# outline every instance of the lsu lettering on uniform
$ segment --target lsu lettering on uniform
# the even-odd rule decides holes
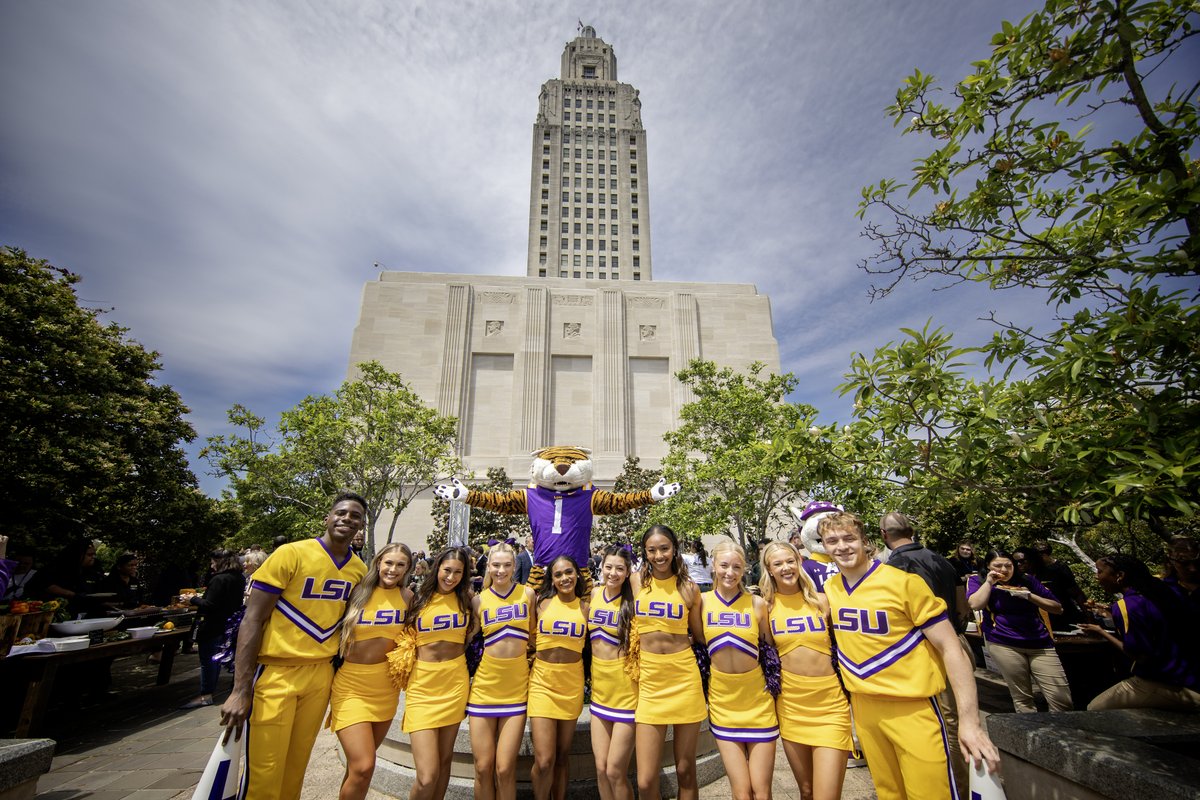
[[[577,719],[582,710],[584,690],[583,660],[570,663],[554,663],[535,658],[529,679],[528,716],[560,720]],[[582,654],[587,634],[587,623],[579,597],[564,603],[556,594],[537,618],[536,652],[542,652],[554,648],[564,648]]]
[[[345,661],[335,674],[330,699],[330,719],[332,731],[337,731],[356,723],[389,721],[394,718],[398,704],[398,692],[392,684],[388,672],[388,661],[368,664]],[[386,588],[377,585],[354,624],[353,641],[360,642],[375,639],[394,640],[404,627],[407,606],[400,587]]]
[[[785,669],[781,670],[781,691],[775,703],[783,739],[814,747],[825,747],[849,751],[853,749],[849,703],[836,674],[813,676],[796,674]],[[781,659],[801,646],[832,658],[832,645],[826,619],[822,611],[808,604],[801,592],[790,594],[775,594],[769,613],[771,632]]]
[[[638,699],[638,685],[624,671],[624,658],[604,659],[596,657],[594,648],[591,664],[591,700],[590,711],[593,716],[607,721],[634,724]],[[619,646],[619,617],[621,605],[620,594],[609,600],[604,586],[598,586],[592,591],[589,615],[589,637],[592,642],[602,641],[615,647]]]
[[[483,657],[472,681],[467,707],[467,715],[482,717],[498,717],[517,716],[526,714],[529,681],[528,659],[525,652],[510,658],[502,658],[491,655],[489,651],[492,645],[507,639],[513,639],[528,643],[530,636],[530,609],[524,585],[514,583],[506,594],[501,595],[492,587],[484,588],[480,595],[479,613],[484,643]]]
[[[334,634],[352,588],[365,576],[366,566],[351,550],[338,562],[319,538],[284,544],[275,550],[254,574],[251,588],[277,596],[276,606],[264,626],[247,735],[246,764],[239,797],[256,800],[299,797],[305,770],[329,700],[333,675],[332,659],[339,644]]]
[[[657,725],[687,724],[700,722],[708,715],[699,670],[691,647],[675,653],[657,654],[649,652],[643,647],[640,652],[639,691],[635,718],[637,723]],[[647,634],[658,631],[686,635],[688,631],[688,611],[675,576],[661,581],[649,575],[635,596],[634,615],[640,637],[644,640]]]
[[[461,655],[452,659],[435,662],[416,659],[405,695],[405,707],[401,729],[406,733],[458,724],[465,718],[469,687],[469,677],[465,656]],[[460,610],[456,593],[441,593],[435,591],[416,619],[411,621],[416,629],[416,648],[437,642],[451,642],[465,645],[466,634],[470,624],[470,613]]]
[[[831,609],[839,665],[851,699],[857,732],[880,800],[897,800],[913,796],[954,798],[958,794],[950,766],[949,742],[936,697],[946,686],[944,664],[923,631],[947,617],[945,605],[920,577],[874,561],[864,576],[851,585],[842,574],[831,579],[825,586]]]
[[[741,591],[728,603],[715,591],[701,594],[703,627],[709,655],[731,647],[743,652],[755,659],[754,667],[745,673],[725,673],[713,667],[710,672],[709,689],[709,709],[710,729],[716,739],[746,743],[773,742],[780,734],[774,701],[766,688],[762,668],[757,664],[759,635],[758,619],[754,612],[753,595]]]

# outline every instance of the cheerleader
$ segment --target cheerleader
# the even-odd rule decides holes
[[[698,642],[702,640],[701,606],[697,587],[690,579],[680,554],[677,535],[666,525],[654,525],[643,535],[641,545],[643,564],[640,574],[634,579],[634,614],[640,643],[639,692],[636,713],[635,749],[637,761],[638,795],[644,800],[658,800],[661,769],[661,757],[668,725],[673,726],[675,767],[680,800],[696,800],[698,793],[696,773],[696,746],[700,724],[707,715],[701,679],[689,637],[689,631]]]
[[[398,703],[398,693],[389,679],[387,654],[394,646],[394,639],[403,627],[406,611],[412,603],[412,593],[403,586],[412,562],[411,552],[405,544],[389,544],[378,552],[364,578],[352,591],[339,627],[339,654],[344,661],[334,676],[331,692],[330,726],[337,736],[346,756],[345,776],[339,793],[339,800],[361,800],[367,796],[376,761],[376,752],[390,728]]]
[[[406,624],[415,632],[416,661],[407,685],[402,730],[410,735],[415,777],[409,800],[425,800],[444,797],[448,785],[455,738],[459,724],[465,718],[469,680],[465,658],[465,645],[473,633],[469,575],[470,555],[466,548],[448,547],[436,557],[429,576],[417,590]]]
[[[703,631],[711,661],[709,696],[710,728],[718,745],[734,797],[769,800],[779,731],[774,700],[768,692],[758,658],[759,636],[768,630],[767,607],[763,600],[742,590],[746,565],[744,549],[731,540],[726,540],[715,546],[712,555],[714,590],[701,595]]]
[[[529,676],[527,653],[536,618],[536,603],[533,590],[514,581],[516,558],[513,548],[504,542],[490,547],[482,592],[473,599],[473,611],[482,628],[484,653],[472,682],[467,710],[475,773],[474,796],[478,798],[512,800],[516,797],[516,762],[525,724]]]
[[[776,703],[784,751],[804,800],[835,800],[840,797],[852,741],[849,703],[833,667],[831,642],[828,625],[828,604],[801,565],[801,559],[794,546],[785,542],[771,542],[762,550],[760,591],[768,610],[768,632],[780,655],[782,689]]]
[[[603,800],[627,800],[633,797],[632,786],[627,775],[634,746],[634,726],[637,701],[637,683],[626,669],[633,623],[632,565],[629,551],[622,545],[613,544],[604,549],[599,570],[600,584],[593,589],[590,602],[589,631],[591,650],[591,735],[599,794]]]
[[[577,720],[582,710],[584,687],[582,655],[587,633],[588,606],[579,567],[570,556],[560,555],[551,562],[548,571],[551,580],[542,585],[538,593],[536,640],[536,653],[529,681],[528,713],[535,761],[530,774],[535,800],[564,800],[567,786],[570,748]]]

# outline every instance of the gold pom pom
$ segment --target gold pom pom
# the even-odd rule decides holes
[[[640,637],[637,628],[635,624],[630,624],[628,647],[625,654],[624,659],[623,669],[627,677],[634,683],[638,682],[640,675]]]
[[[416,632],[414,628],[407,627],[395,638],[395,646],[387,655],[389,676],[393,685],[400,691],[406,690],[416,661]]]

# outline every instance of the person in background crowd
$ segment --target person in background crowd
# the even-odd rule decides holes
[[[65,598],[68,603],[68,610],[73,618],[81,614],[98,614],[103,610],[103,606],[87,598],[92,591],[96,548],[90,539],[80,539],[68,543],[54,560],[46,569],[39,571],[30,585],[29,596],[47,599]]]
[[[0,535],[0,596],[7,596],[14,569],[17,567],[17,562],[7,559],[7,548],[9,540],[8,536]]]
[[[135,553],[126,552],[118,556],[107,576],[96,585],[96,593],[110,593],[116,596],[105,601],[111,608],[128,609],[137,608],[141,603],[142,595],[141,588],[137,583],[140,560]]]
[[[887,563],[895,568],[919,576],[936,596],[945,603],[953,626],[964,653],[973,666],[973,654],[963,634],[969,614],[964,588],[959,583],[956,569],[947,559],[917,543],[913,527],[907,516],[899,512],[890,512],[880,519],[880,530],[886,547],[891,551]],[[950,747],[951,763],[960,797],[966,798],[969,787],[966,763],[962,755],[957,738],[958,717],[953,692],[947,687],[937,697],[945,724]]]
[[[514,579],[516,583],[523,585],[527,583],[532,565],[532,537],[527,537],[524,542],[519,548],[517,554],[517,564]]]
[[[272,541],[272,546],[271,551],[273,552],[280,547],[285,544],[289,543],[289,538],[285,535],[277,535]]]
[[[959,583],[965,585],[969,576],[978,572],[979,566],[975,557],[974,544],[971,540],[963,540],[958,543],[954,555],[947,560],[954,567]]]
[[[328,704],[333,676],[332,660],[340,643],[332,635],[343,614],[348,596],[366,572],[366,566],[349,549],[354,534],[365,526],[366,502],[360,495],[343,491],[336,496],[325,519],[325,533],[319,538],[286,543],[276,548],[256,573],[237,641],[233,690],[221,708],[220,724],[239,739],[244,724],[247,728],[246,763],[238,796],[244,800],[284,798],[292,800],[300,796],[306,767]]]
[[[985,557],[985,570],[968,580],[968,602],[973,610],[983,610],[983,636],[1009,689],[1017,713],[1033,713],[1037,711],[1033,693],[1033,682],[1037,684],[1052,711],[1071,711],[1072,707],[1070,689],[1060,660],[1054,647],[1048,616],[1061,607],[1054,595],[1034,577],[1023,573],[1020,561],[1008,553],[993,551]]]
[[[10,560],[12,566],[10,580],[5,590],[0,593],[0,599],[7,600],[20,600],[27,599],[27,591],[31,581],[37,575],[37,570],[33,568],[33,555],[26,553],[13,553]]]
[[[430,567],[425,559],[416,559],[412,572],[408,580],[408,585],[411,590],[415,592],[419,589],[423,582],[426,578]]]
[[[1021,548],[1028,559],[1030,550],[1036,554],[1032,573],[1059,601],[1063,608],[1062,614],[1050,617],[1053,630],[1069,630],[1076,624],[1085,620],[1084,610],[1088,599],[1079,586],[1076,578],[1068,565],[1054,557],[1050,543],[1045,540],[1037,540],[1031,547]]]
[[[713,576],[701,538],[697,537],[689,542],[689,552],[684,553],[682,557],[688,571],[689,576],[701,592],[713,590]]]
[[[364,532],[359,532],[353,539],[351,543],[351,549],[353,553],[361,558],[366,545],[366,537]]]
[[[1173,710],[1200,710],[1200,647],[1185,604],[1165,582],[1152,576],[1144,563],[1130,555],[1112,554],[1096,560],[1096,580],[1106,592],[1123,594],[1111,607],[1116,636],[1095,624],[1080,624],[1081,629],[1101,635],[1133,661],[1132,675],[1099,695],[1088,706],[1089,711],[1128,708],[1155,708]]]
[[[949,763],[947,735],[936,698],[949,678],[959,712],[959,742],[964,756],[994,772],[999,768],[999,754],[980,724],[974,674],[947,617],[945,605],[920,578],[885,565],[869,556],[866,527],[858,516],[840,511],[820,520],[818,532],[827,553],[834,559],[840,571],[826,583],[841,674],[850,693],[855,725],[878,795],[883,799],[913,797],[950,797],[958,793]]]
[[[212,705],[222,666],[214,661],[214,657],[224,640],[227,621],[242,607],[246,592],[246,579],[240,559],[235,553],[226,549],[213,550],[210,561],[213,577],[209,582],[203,595],[185,594],[180,596],[181,601],[197,608],[201,614],[196,629],[196,642],[199,652],[200,680],[200,694],[180,708],[189,709]]]
[[[1185,536],[1174,536],[1171,541],[1168,551],[1168,557],[1163,579],[1180,597],[1192,614],[1200,613],[1200,545],[1196,541]]]
[[[257,550],[250,549],[242,558],[242,566],[244,577],[246,582],[245,591],[245,595],[248,597],[251,587],[251,580],[252,576],[265,561],[267,557],[265,552],[260,548]]]
[[[799,529],[795,529],[788,538],[788,541],[797,552],[798,553],[803,554],[804,550],[802,536]]]

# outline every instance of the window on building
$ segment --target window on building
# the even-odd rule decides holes
[[[586,114],[586,121],[590,123],[591,122],[593,122],[593,114],[589,112],[589,113]]]
[[[574,226],[574,233],[579,234],[582,232],[581,229],[581,223],[575,223]]]
[[[577,160],[578,159],[582,158],[582,149],[577,147],[574,151],[574,156]]]
[[[588,272],[585,276],[589,279],[593,279],[594,277],[594,273],[592,272]]]
[[[619,268],[619,260],[618,256],[614,255],[611,258],[611,267],[615,270]]]
[[[570,184],[570,178],[564,176],[561,180],[561,185],[565,188],[569,188]]]
[[[636,281],[640,281],[641,276],[639,272],[634,272],[633,275],[633,280]]]
[[[589,161],[590,160],[594,158],[594,152],[591,148],[586,151],[586,157]]]
[[[579,279],[581,276],[581,272],[577,270],[575,270],[572,275],[574,279]]]
[[[611,124],[615,124],[615,115],[613,114],[609,114],[608,117],[608,122]]]
[[[540,231],[548,231],[548,224],[547,220],[540,220]]]
[[[583,77],[586,79],[593,79],[596,77],[595,66],[583,66]]]
[[[562,270],[559,275],[562,279],[568,277],[568,272],[564,270]]]
[[[549,130],[545,130],[543,135],[543,139],[547,142],[550,138],[550,134]]]
[[[612,272],[612,279],[615,280],[619,280],[620,278],[619,273],[615,272]]]
[[[542,216],[548,216],[548,206],[545,204],[541,204],[540,211]],[[543,192],[543,199],[547,199],[545,196],[547,192]]]
[[[631,205],[637,205],[639,200],[638,194],[634,193],[631,196]]]
[[[574,187],[576,188],[580,188],[581,186],[581,179],[579,178],[575,178],[574,181]]]
[[[561,218],[565,218],[569,216],[569,211],[568,207],[564,206],[561,209]]]
[[[575,207],[573,211],[574,211],[573,216],[578,219],[582,217],[582,211],[581,207]]]
[[[580,163],[575,163],[574,166],[574,172],[579,175],[582,171],[582,164]]]
[[[601,255],[599,257],[599,265],[602,269],[603,268],[605,267],[606,257],[607,256]]]
[[[594,226],[591,222],[586,225],[586,233],[591,236],[594,232]]]
[[[565,249],[564,250],[568,248],[568,239],[562,237],[561,242],[561,249]]]
[[[602,162],[598,164],[598,171],[600,175],[604,175],[606,170],[606,164]]]
[[[605,224],[601,223],[599,226],[599,234],[603,236],[607,233]],[[600,216],[603,218],[603,215]]]
[[[564,191],[561,197],[562,202],[569,202],[570,196],[570,192]]]
[[[583,113],[578,111],[574,113],[575,121],[577,122],[581,122],[583,117]]]
[[[547,271],[544,269],[539,269],[539,277],[547,277]]]
[[[550,145],[543,145],[543,155],[550,155]],[[544,138],[547,139],[549,138],[549,134],[547,133]]]
[[[593,188],[594,182],[594,178],[586,178],[586,185],[588,189]],[[592,202],[590,193],[588,202]]]
[[[593,218],[593,214],[594,212],[593,208],[589,207],[586,210],[586,218],[591,219]]]
[[[606,240],[600,240],[599,243],[599,250],[602,251],[606,250],[606,244],[607,244]]]
[[[586,240],[586,250],[590,251],[594,250],[594,240],[590,238]]]
[[[561,222],[561,233],[569,233],[569,223],[565,222]]]
[[[594,174],[594,165],[590,162],[586,164],[586,174]]]
[[[577,204],[582,201],[582,192],[576,191],[574,194],[574,200]]]
[[[594,256],[588,255],[586,258],[586,265],[589,269],[593,267],[593,262]]]
[[[574,245],[573,250],[581,250],[581,238],[574,238]]]
[[[581,258],[578,254],[573,257],[573,267],[579,267],[580,265]]]
[[[576,97],[575,102],[575,108],[581,108],[582,106],[582,100]]]
[[[630,164],[630,174],[632,175],[636,175],[637,173],[637,164]]]
[[[637,220],[639,217],[638,209],[634,207],[631,211],[631,219]]]
[[[586,108],[591,109],[593,108],[593,101],[590,99],[586,101]],[[585,66],[585,71],[590,68],[586,67]]]
[[[639,235],[639,225],[635,224],[632,227],[631,233],[634,237]]]
[[[542,165],[542,169],[545,170],[549,170],[550,166],[550,164],[549,159],[543,159]]]
[[[547,256],[545,252],[539,252],[539,264],[544,265],[547,263]]]
[[[542,185],[547,186],[549,185],[549,178],[548,174],[543,174],[541,179]]]
[[[609,153],[609,160],[614,161],[616,160],[616,151],[614,150],[610,150]]]
[[[640,269],[640,256],[633,256],[633,265],[634,269]]]
[[[598,276],[600,280],[602,280],[606,279],[606,275],[604,272],[600,272]]]
[[[638,190],[637,179],[631,179],[630,184],[631,182],[631,189],[633,190]]]
[[[568,255],[564,254],[560,256],[560,267],[566,267],[568,264]]]
[[[636,136],[634,135],[630,135],[629,138],[629,144],[632,145],[636,145]]]
[[[614,222],[611,226],[611,233],[613,236],[617,236],[619,232],[618,228],[619,228],[618,224]],[[614,244],[614,250],[615,248],[615,242]]]
[[[637,160],[637,154],[636,150],[632,149],[629,152],[629,158],[632,162]]]
[[[607,197],[604,193],[600,193],[598,197],[598,202],[601,204],[605,204],[607,201]]]

